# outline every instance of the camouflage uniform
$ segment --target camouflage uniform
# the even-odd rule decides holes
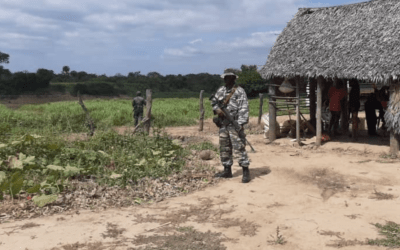
[[[238,132],[235,129],[233,125],[227,125],[228,123],[227,118],[223,119],[223,124],[219,130],[220,156],[222,165],[225,167],[230,167],[233,165],[232,150],[241,167],[248,167],[250,163],[248,157],[247,153],[245,149],[245,141],[239,138]],[[247,96],[243,88],[237,87],[236,91],[232,96],[227,106],[227,110],[229,110],[231,116],[237,121],[239,125],[243,125],[248,123],[249,119],[249,112],[248,101]],[[220,100],[224,100],[229,93],[233,90],[233,88],[227,89],[227,87],[223,86],[216,92],[215,96]],[[214,99],[211,103],[214,111],[219,107]]]
[[[146,100],[144,100],[144,98],[140,96],[141,94],[139,90],[137,93],[137,95],[134,99],[133,97],[132,105],[134,110],[133,111],[133,118],[135,121],[135,126],[137,126],[139,121],[141,121],[143,117],[143,106],[146,105]]]

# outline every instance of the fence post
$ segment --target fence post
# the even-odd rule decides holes
[[[146,117],[147,121],[144,125],[145,130],[148,135],[150,131],[151,120],[150,118],[151,118],[152,99],[152,90],[150,89],[146,89]]]
[[[90,116],[89,112],[84,104],[81,96],[79,91],[77,92],[79,103],[84,111],[86,115],[86,118],[90,131],[89,135],[92,136],[94,135],[95,126],[93,121]]]
[[[271,80],[272,85],[269,85],[269,141],[272,142],[276,139],[276,112],[275,103],[273,103],[277,100],[272,96],[275,96],[275,86],[273,85],[276,85],[278,80],[276,77],[275,79]]]
[[[203,96],[204,90],[201,90],[200,95],[200,105],[199,103],[200,116],[199,131],[203,131],[204,116],[205,112],[203,105]]]
[[[302,144],[300,138],[300,121],[301,123],[300,114],[300,85],[300,76],[296,76],[295,78],[296,86],[296,123],[296,140],[299,146],[303,145]]]
[[[263,109],[262,111],[263,105],[263,93],[261,93],[259,94],[260,100],[259,115],[258,120],[258,124],[262,123],[261,122],[262,113]]]

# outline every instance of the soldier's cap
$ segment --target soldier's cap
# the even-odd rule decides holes
[[[239,77],[233,73],[228,72],[230,73],[225,73],[221,75],[221,79],[222,77],[224,80],[225,76],[235,76],[237,80]]]
[[[137,95],[142,93],[139,91],[136,92]]]

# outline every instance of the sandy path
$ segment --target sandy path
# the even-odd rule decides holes
[[[83,211],[74,215],[61,214],[49,217],[0,224],[0,249],[59,249],[66,244],[102,241],[104,248],[86,248],[72,247],[67,249],[134,249],[135,245],[132,239],[140,235],[147,236],[158,234],[162,235],[171,233],[174,227],[192,226],[200,232],[221,232],[224,238],[236,239],[223,242],[227,249],[291,249],[308,250],[333,249],[329,244],[341,244],[344,249],[384,249],[379,247],[352,245],[350,241],[379,237],[377,229],[370,223],[400,222],[400,199],[399,161],[380,158],[378,155],[389,150],[384,139],[374,145],[369,145],[362,143],[372,139],[364,138],[360,143],[338,142],[330,142],[315,150],[309,147],[297,148],[288,138],[279,139],[273,144],[265,144],[262,135],[249,135],[248,138],[258,152],[250,153],[252,182],[245,184],[241,183],[241,170],[235,162],[234,169],[234,178],[223,181],[216,186],[181,197],[173,198],[155,204],[97,212]],[[198,135],[197,126],[165,129],[172,135]],[[216,130],[211,126],[209,132],[207,122],[202,136],[218,145],[218,136],[208,136]],[[382,193],[394,195],[393,199],[378,200],[374,190]],[[113,225],[107,223],[115,224],[117,229],[124,229],[112,237],[106,237]],[[279,233],[288,243],[282,245],[270,243],[277,240],[277,226]],[[27,223],[37,223],[36,227],[20,228]],[[207,161],[212,165],[219,166],[218,159]],[[145,231],[160,226],[164,226],[150,232]],[[312,138],[304,143],[312,145]],[[165,232],[157,230],[165,228]]]

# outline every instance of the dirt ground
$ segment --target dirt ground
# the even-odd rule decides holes
[[[91,249],[247,249],[317,250],[337,248],[357,250],[384,249],[380,247],[362,245],[366,238],[374,239],[380,237],[376,228],[372,223],[384,223],[388,221],[400,222],[400,199],[399,160],[388,158],[389,146],[389,138],[378,137],[370,138],[362,131],[359,142],[353,144],[347,136],[342,136],[337,140],[324,143],[320,148],[314,147],[315,137],[302,141],[306,145],[301,147],[287,138],[281,138],[268,145],[262,135],[253,131],[258,131],[257,118],[251,118],[247,137],[257,152],[253,153],[247,148],[250,161],[251,182],[246,184],[241,183],[242,171],[235,161],[233,168],[234,177],[220,182],[215,186],[179,197],[167,199],[157,203],[103,211],[99,212],[81,211],[71,214],[61,214],[0,224],[0,249],[50,249],[54,250]],[[207,140],[218,146],[217,128],[211,121],[206,119],[203,132],[198,132],[198,126],[166,128],[166,132],[176,138],[197,140],[202,141]],[[219,159],[204,161],[222,170]],[[120,127],[115,129],[122,133],[127,127]]]

